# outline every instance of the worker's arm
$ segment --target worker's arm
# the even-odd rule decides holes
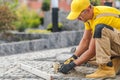
[[[82,63],[86,62],[91,59],[91,58],[95,56],[95,39],[93,37],[90,42],[89,48],[77,59],[73,62],[77,65],[81,65]]]
[[[92,37],[91,30],[85,30],[82,38],[77,48],[76,49],[75,53],[73,54],[77,56],[78,56],[78,57],[88,49],[91,38]]]
[[[76,59],[72,60],[68,63],[67,64],[63,64],[59,70],[61,72],[65,74],[67,73],[76,66],[79,65],[80,65],[85,62],[92,58],[94,55],[95,57],[95,40],[92,38],[90,37],[92,37],[91,32],[90,30],[86,30],[84,33],[83,37],[79,45],[78,46],[78,47],[74,55],[78,54],[79,55],[81,56]]]

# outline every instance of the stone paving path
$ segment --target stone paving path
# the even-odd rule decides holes
[[[39,51],[37,52],[33,52],[21,54],[14,55],[8,56],[4,56],[0,57],[0,80],[46,80],[42,77],[40,77],[32,73],[18,67],[14,70],[15,66],[17,65],[15,64],[19,64],[21,63],[23,64],[31,67],[46,73],[47,74],[53,74],[51,75],[55,78],[52,80],[103,80],[101,79],[88,79],[84,78],[86,74],[90,73],[95,71],[96,67],[93,66],[92,68],[90,65],[90,67],[82,65],[83,66],[77,67],[76,67],[74,71],[71,71],[71,73],[66,75],[64,75],[60,73],[55,74],[54,72],[53,65],[56,61],[62,62],[73,54],[70,53],[71,48],[72,48],[74,47],[69,47],[67,48],[55,49]],[[105,79],[108,80],[120,80],[120,75],[116,75],[118,76],[114,79]],[[9,70],[13,70],[13,71],[10,72],[5,74],[6,75],[1,75],[8,71],[11,71]],[[43,75],[42,73],[41,75]]]

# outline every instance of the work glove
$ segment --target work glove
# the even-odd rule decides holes
[[[66,74],[76,66],[77,65],[73,62],[68,63],[70,64],[64,64],[60,67],[58,71],[64,74]]]
[[[77,56],[74,55],[72,56],[66,60],[65,59],[64,64],[69,64],[70,63],[76,59],[77,59]]]

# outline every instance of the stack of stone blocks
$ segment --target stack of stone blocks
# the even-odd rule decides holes
[[[31,39],[29,40],[20,41],[16,42],[4,43],[0,44],[0,56],[10,55],[13,54],[24,53],[33,51],[37,51],[45,49],[62,48],[71,46],[75,46],[75,45],[79,44],[79,42],[83,34],[83,31],[62,31],[64,32],[59,32],[47,34],[33,34],[19,33],[14,34],[15,36],[20,38],[21,37],[25,39],[25,38],[27,39]]]

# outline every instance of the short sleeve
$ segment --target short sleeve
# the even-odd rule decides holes
[[[91,30],[90,23],[89,22],[85,22],[84,24],[85,26],[85,30]]]

